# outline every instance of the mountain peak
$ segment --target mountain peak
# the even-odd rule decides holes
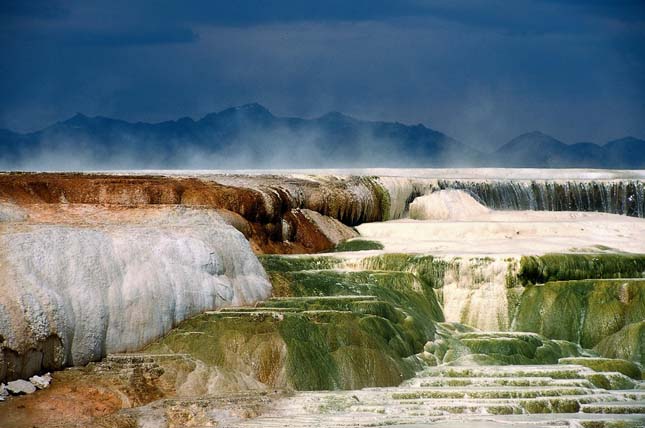
[[[85,123],[91,119],[87,116],[79,112],[78,111],[75,115],[68,119],[63,122],[64,124],[73,125],[77,125]]]
[[[318,118],[319,120],[332,121],[351,121],[355,120],[351,117],[337,111],[332,111],[323,115]]]
[[[267,108],[256,102],[255,102],[244,104],[242,105],[234,108],[240,111],[259,112],[265,112],[270,113],[270,112]]]
[[[130,126],[134,124],[119,119],[115,119],[103,116],[95,116],[91,117],[81,113],[77,113],[72,117],[64,122],[60,122],[56,125],[62,125],[70,127],[83,128],[94,128],[99,127],[99,128],[119,126]]]
[[[546,138],[555,140],[555,138],[538,130],[533,131],[522,134],[515,138],[515,139],[524,138]]]
[[[228,108],[216,113],[210,113],[204,116],[200,121],[211,122],[216,121],[219,119],[232,116],[242,116],[246,118],[253,119],[270,120],[276,118],[267,108],[256,102],[245,104],[238,106]]]
[[[612,144],[636,144],[645,143],[645,140],[643,140],[636,138],[632,136],[628,136],[619,139],[613,140],[608,142],[607,145]]]
[[[242,114],[249,117],[258,118],[264,117],[265,118],[274,118],[273,114],[266,108],[257,102],[253,102],[224,110],[220,114],[228,112],[234,112],[237,114]]]
[[[566,144],[552,136],[538,130],[527,132],[519,135],[506,143],[503,147],[510,146],[529,144],[549,144],[564,145]]]
[[[550,136],[539,131],[533,131],[521,135],[513,139],[502,146],[496,151],[496,155],[497,159],[503,159],[505,164],[522,167],[527,167],[550,166],[569,146],[562,142]]]

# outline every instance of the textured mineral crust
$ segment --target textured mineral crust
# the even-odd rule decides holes
[[[354,424],[428,423],[461,415],[471,423],[514,422],[566,426],[637,426],[645,409],[642,381],[645,307],[645,190],[642,172],[553,170],[369,170],[236,173],[214,172],[0,173],[0,382],[11,382],[0,390],[0,426],[123,427],[146,426],[327,426]]]

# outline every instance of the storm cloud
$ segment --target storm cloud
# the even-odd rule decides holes
[[[41,1],[21,2],[11,0],[0,5],[0,93],[0,127],[22,132],[39,129],[79,112],[137,121],[158,121],[186,116],[197,118],[229,106],[258,101],[279,115],[314,117],[333,110],[367,119],[422,123],[472,145],[488,150],[521,133],[538,129],[567,141],[603,141],[627,135],[645,138],[645,5],[642,1],[502,0],[313,1],[136,1]]]

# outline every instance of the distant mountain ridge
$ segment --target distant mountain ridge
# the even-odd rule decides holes
[[[566,144],[552,137],[537,131],[521,135],[491,153],[484,153],[442,133],[421,125],[405,125],[401,123],[359,120],[338,112],[331,112],[313,119],[274,116],[269,110],[256,102],[208,114],[198,120],[187,117],[158,123],[131,122],[99,116],[89,117],[79,113],[69,119],[32,133],[22,134],[0,129],[0,169],[61,169],[198,168],[203,169],[228,168],[398,167],[456,167],[481,166],[534,167],[645,168],[645,141],[630,137],[612,141],[602,146],[591,143]]]
[[[645,141],[630,137],[614,140],[602,145],[586,142],[567,144],[539,131],[534,131],[519,136],[500,147],[488,161],[494,164],[495,155],[504,162],[516,167],[583,167],[632,169],[645,167]]]

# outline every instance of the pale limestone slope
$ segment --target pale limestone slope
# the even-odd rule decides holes
[[[24,377],[43,369],[53,369],[68,365],[81,365],[114,352],[134,351],[167,332],[180,321],[203,311],[229,305],[249,304],[270,297],[271,286],[261,266],[243,235],[220,219],[214,212],[184,210],[179,214],[170,210],[164,215],[158,215],[147,221],[127,224],[77,225],[37,224],[25,222],[7,222],[0,224],[0,318],[0,334],[3,338],[0,366],[0,377]]]
[[[551,252],[572,252],[588,250],[598,246],[610,247],[616,250],[645,254],[645,220],[613,214],[584,212],[504,211],[491,211],[471,216],[459,212],[460,218],[446,218],[439,220],[420,220],[404,219],[379,223],[365,223],[357,227],[362,238],[380,241],[384,246],[386,252],[398,252],[461,256],[465,255],[490,256],[536,255]]]
[[[410,204],[410,218],[417,220],[455,220],[476,218],[490,213],[490,210],[474,199],[469,193],[459,190],[454,190],[442,190],[418,197]]]

